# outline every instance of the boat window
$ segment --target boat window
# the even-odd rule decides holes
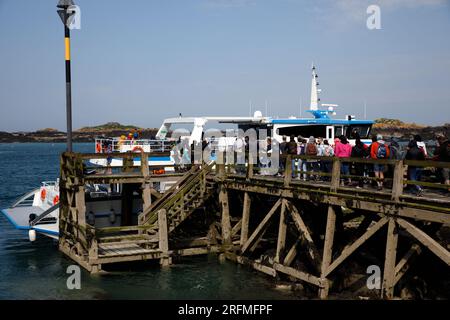
[[[329,126],[326,138],[328,139],[332,139],[333,137],[333,129],[334,128],[330,127]]]
[[[166,136],[166,139],[177,139],[181,137],[182,139],[190,136],[193,128],[193,124],[171,124],[168,132]]]
[[[261,136],[265,133],[264,132],[266,133],[264,137],[268,137],[272,136],[272,129],[267,125],[263,125],[257,124],[259,125],[249,124],[240,124],[239,126],[238,124],[238,129],[243,130],[245,134],[245,132],[251,129],[255,130],[259,140],[260,139],[264,138]],[[261,130],[265,130],[266,131],[261,131]]]
[[[289,135],[300,136],[307,138],[311,136],[318,137],[326,137],[326,126],[322,125],[304,125],[302,126],[294,126],[279,128],[277,130],[277,134],[280,135],[291,136]]]
[[[369,137],[371,129],[371,125],[369,124],[365,124],[363,125],[350,125],[346,133],[347,138],[354,139],[355,137],[355,133],[358,133],[359,135],[362,139],[366,139]]]
[[[343,135],[343,127],[341,126],[336,126],[335,129],[335,137],[339,137]]]

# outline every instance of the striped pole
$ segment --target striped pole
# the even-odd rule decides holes
[[[70,43],[70,29],[65,25],[65,63],[66,85],[66,110],[67,132],[67,152],[73,152],[72,143],[72,109],[71,86],[71,66]]]

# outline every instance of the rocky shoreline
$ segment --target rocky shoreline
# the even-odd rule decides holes
[[[381,134],[386,138],[390,137],[394,137],[403,140],[408,140],[412,137],[417,134],[421,135],[422,139],[425,141],[430,140],[434,140],[436,134],[441,133],[446,134],[447,137],[450,137],[450,124],[448,123],[441,126],[412,127],[407,127],[383,126],[379,126],[375,125],[372,130],[372,134]]]
[[[409,140],[413,135],[418,134],[422,136],[423,140],[433,140],[436,133],[443,133],[450,137],[450,122],[441,126],[428,126],[408,125],[400,122],[400,124],[394,123],[390,123],[376,122],[373,127],[372,134],[382,134],[385,138],[394,137],[403,140]],[[154,138],[157,132],[156,128],[144,129],[132,126],[124,126],[117,123],[110,123],[96,127],[86,127],[73,132],[73,142],[93,142],[95,138],[103,136],[108,137],[117,137],[123,135],[127,135],[134,130],[138,130],[141,138],[146,139]],[[66,141],[66,133],[53,129],[45,129],[32,132],[4,132],[0,131],[0,143],[58,143]]]
[[[67,137],[65,132],[56,131],[46,132],[41,131],[31,132],[14,132],[12,133],[0,131],[0,143],[59,143],[66,142]],[[107,130],[103,131],[75,131],[73,134],[73,140],[75,143],[94,142],[96,137],[117,137],[123,135],[128,135],[129,131],[127,130]],[[157,133],[157,129],[142,129],[140,132],[140,137],[144,139],[149,139],[154,137]]]

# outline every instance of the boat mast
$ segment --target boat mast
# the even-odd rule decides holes
[[[320,99],[318,94],[322,91],[318,87],[319,84],[317,80],[318,76],[316,72],[316,68],[313,63],[312,66],[312,78],[311,91],[311,95],[310,110],[314,111],[318,110]]]

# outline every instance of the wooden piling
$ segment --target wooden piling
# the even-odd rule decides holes
[[[240,239],[240,244],[241,248],[247,242],[248,238],[249,226],[250,212],[251,204],[251,200],[250,196],[248,192],[244,192],[243,208],[242,219],[242,223]]]
[[[335,210],[333,206],[328,206],[327,220],[326,227],[325,235],[323,252],[321,270],[321,277],[325,284],[325,286],[319,290],[319,295],[321,299],[325,299],[328,297],[329,287],[329,280],[325,279],[327,272],[332,260],[333,248],[334,237],[336,226],[336,214]]]
[[[394,218],[389,219],[388,227],[387,238],[385,260],[383,276],[382,293],[383,298],[388,299],[392,299],[394,295],[395,275],[396,257],[398,238],[398,233],[396,225]]]
[[[158,212],[158,225],[159,231],[158,229],[159,245],[159,250],[161,250],[162,254],[160,261],[161,266],[167,266],[171,264],[171,258],[169,255],[168,235],[167,218],[167,213],[165,209],[160,209]]]

